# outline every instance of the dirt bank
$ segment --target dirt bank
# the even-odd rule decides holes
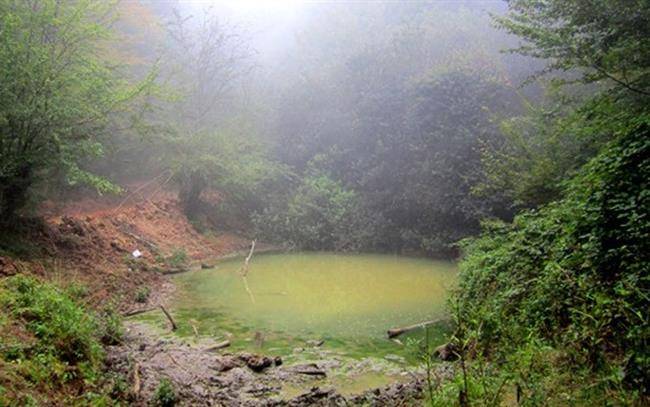
[[[46,205],[42,211],[42,219],[29,221],[16,239],[23,242],[25,254],[18,258],[0,257],[0,276],[20,273],[31,273],[64,286],[72,284],[83,286],[88,293],[87,300],[91,306],[110,303],[122,311],[128,311],[138,307],[155,305],[172,288],[164,274],[193,266],[200,267],[200,263],[210,263],[214,259],[248,249],[250,239],[228,232],[199,233],[184,215],[174,194],[170,192],[159,192],[156,196],[136,199],[108,198],[100,200],[84,199],[68,204]],[[151,294],[146,305],[135,301],[137,295],[145,286]],[[137,250],[141,255],[137,259],[132,253]],[[262,250],[266,247],[259,245]]]

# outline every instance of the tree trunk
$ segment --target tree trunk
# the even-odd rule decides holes
[[[0,223],[9,224],[15,222],[15,216],[16,212],[24,207],[28,200],[28,191],[32,183],[32,171],[30,166],[22,166],[15,173],[8,177],[0,177]]]
[[[187,175],[182,178],[179,193],[179,199],[185,213],[190,219],[195,218],[199,213],[201,209],[200,195],[206,184],[204,177],[195,171]]]

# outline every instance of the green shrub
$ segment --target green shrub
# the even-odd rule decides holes
[[[102,343],[106,345],[115,345],[121,343],[124,334],[121,316],[114,306],[109,305],[100,312],[99,328],[98,332]]]
[[[26,327],[38,340],[35,351],[37,355],[53,356],[72,365],[76,365],[81,362],[87,362],[96,365],[100,362],[102,355],[101,347],[95,337],[97,323],[94,317],[60,290],[48,284],[39,282],[32,278],[19,275],[5,280],[0,283],[0,308],[7,310],[14,318],[26,321]]]
[[[163,378],[160,382],[153,396],[152,404],[159,407],[172,407],[176,405],[177,399],[173,385],[169,379]]]
[[[188,262],[189,258],[186,252],[183,248],[178,248],[173,251],[173,253],[164,260],[166,264],[172,267],[180,267],[186,265]]]
[[[359,208],[362,206],[358,196],[354,191],[347,189],[340,183],[323,174],[317,174],[305,178],[285,206],[281,205],[275,208],[268,208],[262,213],[253,215],[253,222],[260,236],[270,241],[281,241],[297,248],[316,250],[357,250],[364,245],[368,245],[372,235],[368,219]]]
[[[650,251],[650,187],[650,119],[642,117],[636,130],[620,135],[583,169],[567,186],[566,197],[558,202],[520,214],[512,223],[487,222],[482,236],[464,242],[465,257],[461,263],[459,287],[453,296],[458,306],[454,313],[458,323],[468,329],[457,334],[461,341],[474,347],[473,351],[498,363],[523,387],[522,396],[532,404],[583,402],[598,401],[599,395],[616,396],[625,403],[648,394],[649,388],[650,354],[648,343],[650,332],[646,318],[648,306]],[[552,370],[561,365],[568,374],[562,377]],[[538,362],[525,364],[520,361],[535,357]]]
[[[146,303],[150,295],[150,288],[148,287],[141,287],[136,293],[135,300],[136,302],[141,303]]]

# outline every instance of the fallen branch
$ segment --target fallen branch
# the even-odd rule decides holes
[[[210,352],[225,348],[230,346],[230,342],[229,340],[225,340],[223,341],[218,343],[212,346],[205,348],[204,351]]]
[[[291,370],[296,373],[314,376],[326,377],[326,371],[322,370],[314,363],[309,364],[296,366]]]
[[[145,246],[151,251],[155,253],[159,251],[158,246],[152,242],[137,235],[122,228],[118,227],[118,230],[123,233],[135,240],[136,242],[140,243]]]
[[[239,272],[242,276],[246,276],[248,274],[249,268],[249,264],[253,254],[255,248],[256,240],[253,240],[251,246],[248,256],[245,259],[243,266],[240,268]]]
[[[133,393],[136,399],[137,399],[140,392],[140,388],[141,386],[140,382],[139,369],[139,365],[136,361],[134,368],[133,377],[133,383],[134,381],[133,388]]]
[[[250,298],[252,303],[255,304],[256,302],[252,292],[249,287],[247,279],[247,275],[249,271],[249,265],[255,248],[256,240],[253,240],[251,246],[248,256],[245,259],[243,266],[240,268],[239,273],[242,277],[244,284],[246,290]]]
[[[391,339],[396,337],[402,334],[416,329],[421,328],[443,321],[443,319],[434,319],[436,320],[431,320],[408,326],[399,328],[392,328],[387,331],[388,338]]]
[[[245,286],[245,290],[246,290],[250,298],[252,303],[255,304],[256,302],[251,290],[250,289],[250,288],[247,281],[247,278],[244,274],[242,277]]]
[[[174,321],[171,316],[163,306],[164,305],[160,305],[160,307],[163,312],[167,318],[170,322],[172,326],[172,331],[174,331],[178,328],[177,327]]]
[[[154,307],[152,308],[138,309],[129,311],[122,314],[123,317],[128,317],[137,315],[151,311],[157,309]]]

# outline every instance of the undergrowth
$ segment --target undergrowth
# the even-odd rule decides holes
[[[17,275],[0,281],[0,307],[3,311],[0,315],[0,406],[37,405],[54,402],[63,405],[112,405],[109,397],[102,390],[106,383],[102,370],[103,352],[100,341],[110,334],[111,340],[116,340],[115,328],[119,323],[114,316],[98,316],[83,307],[64,291],[50,284],[28,277]]]
[[[457,328],[455,339],[462,361],[467,359],[466,369],[459,369],[455,381],[438,388],[432,399],[432,405],[492,405],[510,401],[523,405],[602,405],[604,399],[615,405],[640,405],[648,401],[650,362],[648,316],[650,285],[650,187],[650,130],[648,118],[641,118],[636,130],[619,136],[568,183],[564,199],[541,208],[522,213],[511,223],[487,222],[482,236],[464,242],[465,257],[460,266],[459,286],[452,302]]]

